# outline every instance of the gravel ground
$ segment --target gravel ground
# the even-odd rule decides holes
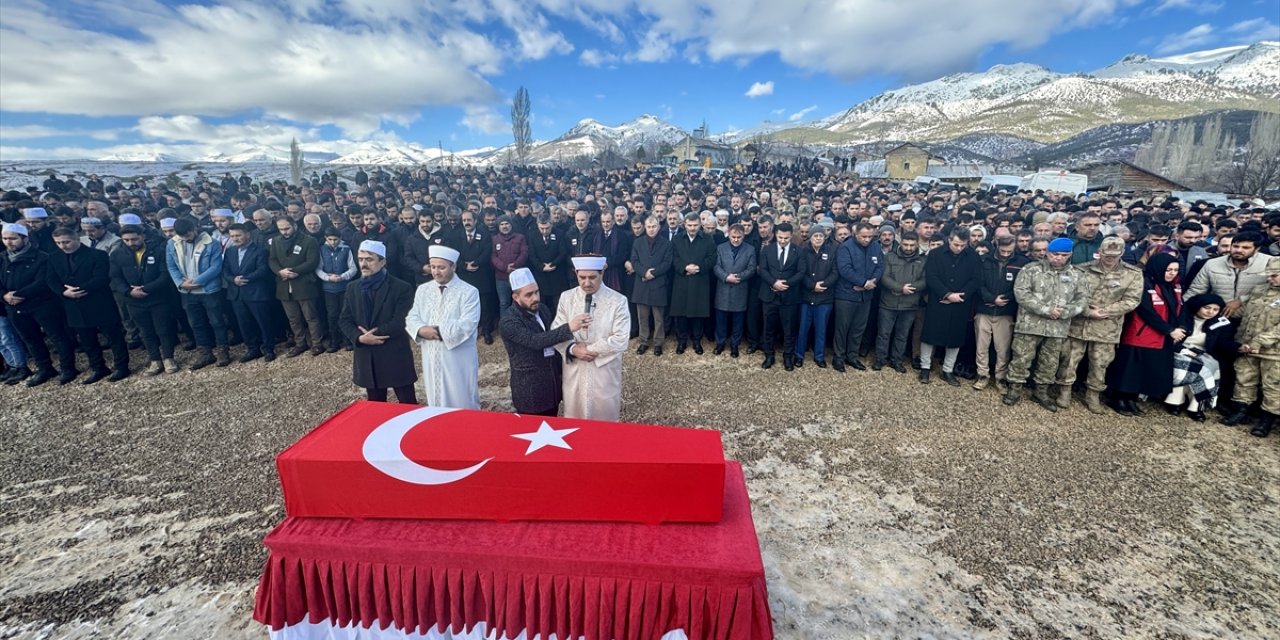
[[[1010,409],[999,404],[996,391],[977,392],[936,382],[927,387],[893,371],[838,374],[809,365],[794,373],[759,370],[756,358],[689,354],[626,357],[623,415],[627,421],[713,428],[723,431],[727,455],[744,463],[766,567],[776,630],[780,638],[1014,637],[1280,637],[1280,490],[1280,437],[1259,440],[1238,429],[1152,414],[1145,419],[1090,415],[1081,405],[1052,416],[1028,401]],[[260,540],[284,515],[272,457],[320,421],[361,395],[349,382],[350,356],[342,353],[84,386],[0,387],[4,435],[0,467],[0,638],[142,638],[165,637],[258,638],[266,635],[250,618],[254,586],[266,554]],[[481,345],[481,395],[486,409],[510,410],[504,349]]]

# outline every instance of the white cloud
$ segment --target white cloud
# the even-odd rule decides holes
[[[1176,53],[1200,48],[1210,44],[1217,36],[1215,29],[1212,25],[1205,23],[1196,26],[1185,32],[1170,35],[1165,37],[1156,48],[1156,53],[1162,55]]]
[[[625,32],[642,34],[624,60],[646,62],[670,60],[681,50],[684,58],[742,61],[773,54],[792,67],[813,71],[826,71],[846,80],[870,73],[901,74],[915,79],[972,67],[983,52],[999,44],[1015,50],[1032,49],[1059,33],[1116,19],[1121,10],[1137,4],[1142,0],[985,0],[981,3],[927,0],[906,3],[883,0],[794,0],[790,2],[744,2],[740,0],[634,0],[625,3],[603,0],[541,0],[546,11],[574,19],[567,6],[590,6],[594,13],[622,22]]]
[[[792,114],[788,118],[788,122],[798,122],[802,120],[810,113],[814,111],[818,108],[817,105],[812,105]]]
[[[754,82],[744,94],[747,98],[753,98],[772,95],[774,91],[774,81],[769,81],[765,82]]]
[[[463,117],[458,124],[474,131],[490,135],[498,134],[511,129],[511,125],[491,106],[470,106],[465,108]]]
[[[1264,18],[1256,18],[1249,20],[1237,22],[1227,29],[1233,41],[1242,44],[1251,44],[1265,40],[1275,41],[1280,39],[1280,25]]]
[[[770,114],[776,117],[781,116],[786,112],[786,108],[779,108],[777,109],[771,110]]]
[[[120,133],[119,129],[78,129],[60,128],[43,125],[28,125],[8,126],[0,125],[0,140],[5,139],[13,140],[64,137],[76,137],[87,136],[97,140],[108,141],[118,139]]]
[[[503,47],[469,30],[445,26],[422,32],[412,21],[420,19],[411,11],[403,21],[374,27],[339,19],[335,26],[267,5],[240,3],[221,5],[184,5],[174,8],[143,2],[147,18],[130,24],[137,34],[127,38],[99,28],[138,13],[121,0],[74,6],[103,17],[99,23],[80,15],[57,14],[58,8],[35,0],[7,0],[0,22],[4,35],[0,40],[0,110],[102,116],[165,113],[232,116],[247,112],[313,124],[335,124],[357,138],[378,130],[382,121],[410,123],[425,105],[461,104],[491,100],[495,91],[481,75],[501,70]],[[531,57],[569,45],[556,33],[521,35],[517,47]]]
[[[1160,4],[1151,12],[1154,14],[1159,14],[1169,10],[1182,10],[1189,11],[1201,14],[1210,14],[1215,13],[1223,8],[1224,3],[1213,0],[1161,0]]]
[[[579,55],[579,62],[587,66],[598,67],[612,65],[618,61],[618,56],[614,54],[601,51],[597,49],[586,49]]]

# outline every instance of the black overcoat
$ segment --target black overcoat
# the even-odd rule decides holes
[[[406,326],[406,317],[413,305],[415,286],[389,275],[383,283],[374,293],[371,319],[366,313],[366,303],[360,280],[350,281],[345,292],[343,309],[339,319],[339,328],[354,347],[353,368],[353,383],[365,389],[386,389],[414,384],[417,380],[417,372]],[[376,330],[377,334],[391,337],[378,347],[359,343],[360,326]]]
[[[937,347],[962,347],[970,330],[968,326],[973,306],[981,287],[981,259],[974,250],[967,247],[957,255],[944,246],[927,254],[925,265],[925,277],[928,296],[921,341]],[[965,301],[960,303],[941,304],[944,297],[951,292],[965,293]]]
[[[69,326],[73,328],[100,328],[120,324],[120,317],[110,285],[110,267],[108,255],[104,252],[82,245],[75,252],[68,254],[61,251],[48,257],[47,283],[49,287],[62,302]],[[86,296],[74,299],[63,296],[65,285],[78,287],[87,292]]]

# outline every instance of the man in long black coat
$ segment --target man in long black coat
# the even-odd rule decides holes
[[[579,314],[571,319],[569,323],[548,331],[554,317],[554,311],[540,302],[540,286],[528,268],[520,268],[509,274],[513,304],[503,311],[499,328],[509,359],[512,400],[515,411],[521,414],[556,416],[562,399],[562,367],[560,357],[553,347],[557,344],[571,340],[574,332],[587,325],[590,319],[590,314]]]
[[[47,285],[48,257],[35,243],[30,241],[27,227],[15,224],[5,224],[1,236],[6,250],[0,256],[0,297],[6,306],[6,315],[23,341],[36,368],[35,374],[26,383],[28,387],[35,387],[57,376],[61,384],[66,384],[77,376],[74,340],[67,328],[64,314],[59,301]],[[61,373],[53,367],[51,355],[46,344],[46,336],[52,339],[57,351]]]
[[[110,286],[110,266],[107,254],[82,245],[78,234],[73,230],[61,227],[52,234],[60,253],[50,257],[47,278],[48,285],[61,300],[66,313],[68,325],[76,332],[78,341],[88,358],[91,369],[90,375],[82,383],[87,385],[108,377],[113,382],[129,377],[129,353],[119,313]],[[107,367],[98,337],[99,333],[105,335],[112,351],[114,372]]]
[[[926,258],[925,275],[928,300],[923,323],[919,378],[922,383],[929,383],[933,347],[945,348],[942,379],[953,387],[960,384],[954,373],[957,357],[967,337],[971,310],[981,286],[981,259],[969,245],[967,230],[957,229],[948,239],[947,247],[931,251]]]
[[[394,277],[387,270],[387,249],[382,242],[365,240],[360,244],[357,257],[361,278],[349,283],[345,292],[343,310],[339,318],[339,328],[354,347],[353,360],[353,383],[366,389],[368,400],[386,402],[389,389],[394,389],[398,403],[417,404],[416,393],[417,373],[408,334],[405,330],[407,316],[413,304],[415,289],[412,285]]]
[[[540,297],[545,301],[544,305],[552,310],[556,309],[559,296],[568,288],[565,274],[568,270],[569,260],[568,245],[564,236],[555,231],[549,218],[540,218],[534,231],[527,235],[527,244],[529,249],[528,262],[530,269],[537,283]]]
[[[495,275],[491,260],[493,245],[490,234],[481,226],[477,226],[474,212],[467,211],[462,214],[463,231],[460,237],[461,243],[454,247],[459,253],[456,274],[460,279],[478,290],[481,303],[481,312],[478,330],[487,345],[493,343],[493,332],[497,324],[499,303],[497,299]]]

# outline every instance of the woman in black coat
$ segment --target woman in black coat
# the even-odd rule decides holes
[[[1139,396],[1163,400],[1173,389],[1174,352],[1188,332],[1181,326],[1182,296],[1177,259],[1173,255],[1164,253],[1151,256],[1144,268],[1145,289],[1139,307],[1127,316],[1115,359],[1108,369],[1106,381],[1110,403],[1117,412],[1127,415],[1142,415],[1144,411],[1136,403]]]
[[[1236,326],[1220,314],[1225,307],[1225,300],[1216,294],[1207,293],[1195,296],[1186,301],[1179,325],[1186,331],[1186,337],[1174,355],[1173,385],[1175,389],[1165,400],[1165,408],[1172,414],[1177,414],[1182,408],[1185,400],[1188,415],[1197,422],[1205,422],[1204,408],[1215,406],[1221,390],[1222,363],[1239,350],[1235,340]],[[1183,387],[1191,394],[1190,401],[1186,399]]]

